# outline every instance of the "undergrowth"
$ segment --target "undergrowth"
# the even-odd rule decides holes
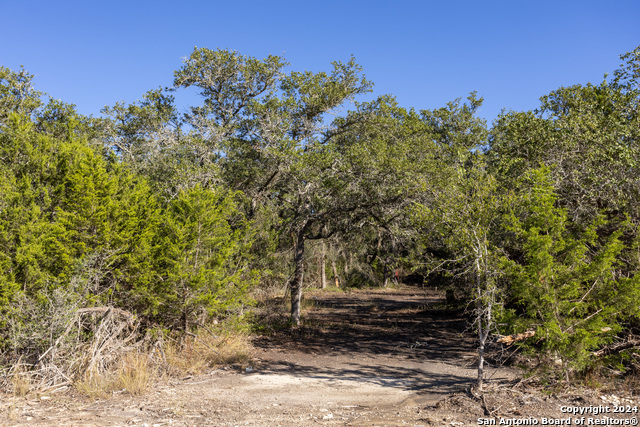
[[[0,355],[0,387],[12,394],[21,397],[33,393],[41,394],[72,386],[77,392],[89,397],[103,398],[117,392],[135,395],[143,394],[154,382],[164,378],[201,374],[216,366],[244,364],[252,358],[252,347],[249,339],[247,319],[238,317],[200,326],[190,332],[174,332],[158,329],[151,329],[142,334],[137,325],[132,325],[131,330],[122,333],[124,329],[117,319],[103,316],[101,321],[94,325],[93,337],[81,345],[77,342],[64,339],[57,340],[57,345],[38,357],[36,363],[24,363],[20,357],[12,364],[10,354]]]

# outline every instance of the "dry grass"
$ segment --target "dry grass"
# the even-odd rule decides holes
[[[636,395],[640,395],[640,373],[636,371],[637,372],[630,373],[624,380],[622,387],[623,389],[630,390]]]
[[[242,364],[251,359],[253,351],[248,335],[244,331],[233,330],[229,331],[222,327],[217,327],[214,331],[207,328],[200,328],[196,333],[185,336],[180,344],[174,343],[165,346],[164,351],[166,362],[170,372],[179,375],[202,373],[213,366]]]
[[[14,395],[18,397],[24,397],[31,391],[32,387],[32,377],[31,373],[25,370],[19,361],[15,366],[12,373],[11,382],[12,390]]]
[[[149,355],[135,352],[131,352],[123,355],[114,369],[107,371],[86,371],[78,381],[74,384],[77,391],[89,397],[102,398],[106,397],[116,391],[125,392],[132,395],[139,395],[145,392],[151,384],[157,377],[150,360]]]
[[[156,376],[155,372],[150,363],[148,355],[135,353],[128,353],[122,360],[116,375],[115,385],[117,389],[121,389],[132,395],[138,395],[144,393]]]
[[[105,398],[115,390],[114,385],[113,374],[94,371],[93,372],[87,371],[74,383],[75,389],[80,393],[86,396],[96,398]]]
[[[25,364],[18,360],[0,376],[0,385],[15,396],[22,397],[31,392],[45,392],[73,385],[78,392],[90,397],[103,398],[117,391],[135,395],[143,394],[152,383],[166,376],[179,376],[202,373],[215,366],[244,364],[252,358],[252,347],[248,336],[246,320],[241,318],[212,324],[187,333],[172,333],[160,330],[146,331],[144,338],[134,323],[133,318],[120,310],[93,308],[80,312],[75,321],[88,323],[89,316],[97,317],[93,323],[94,335],[87,343],[76,340],[63,338],[72,336],[70,326],[64,333],[40,358],[36,364]]]
[[[218,326],[215,330],[202,328],[193,333],[186,334],[179,340],[165,339],[156,351],[140,352],[130,352],[122,355],[112,370],[87,371],[75,383],[76,390],[89,397],[104,398],[117,390],[133,395],[143,394],[153,382],[164,376],[180,376],[200,374],[215,366],[244,364],[252,358],[252,348],[247,333],[236,330],[230,330]]]
[[[164,367],[166,372],[171,376],[177,376],[192,375],[200,373],[206,370],[210,365],[210,355],[198,351],[194,346],[192,339],[187,339],[182,344],[178,343],[169,343],[165,345],[164,350],[165,360]]]
[[[248,362],[253,357],[253,349],[246,334],[234,334],[220,337],[217,346],[218,350],[216,364],[240,364]]]

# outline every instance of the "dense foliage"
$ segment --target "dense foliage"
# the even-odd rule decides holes
[[[480,343],[480,359],[495,337],[531,331],[536,338],[519,343],[552,365],[559,361],[565,375],[590,369],[607,356],[618,364],[638,350],[632,344],[639,323],[640,171],[639,48],[621,57],[626,62],[602,83],[562,87],[543,97],[536,111],[504,111],[490,128],[476,114],[483,101],[475,93],[433,111],[406,110],[387,94],[364,104],[354,99],[372,89],[355,60],[333,63],[331,72],[288,72],[285,59],[273,56],[260,60],[231,51],[196,48],[176,73],[173,88],[150,90],[139,102],[105,107],[104,118],[85,117],[60,100],[45,101],[27,72],[0,68],[0,347],[3,353],[39,360],[65,332],[79,309],[113,307],[136,316],[143,328],[158,327],[186,332],[210,320],[243,311],[253,290],[284,285],[291,293],[291,323],[301,323],[301,290],[312,282],[326,287],[328,263],[335,283],[384,285],[401,276],[424,277],[427,283],[443,284],[469,304]],[[171,92],[197,89],[202,102],[179,114]]]
[[[2,190],[0,194],[0,306],[3,347],[34,357],[44,352],[63,331],[77,309],[84,307],[113,306],[132,312],[142,319],[170,328],[186,328],[200,316],[224,315],[241,307],[248,297],[246,290],[253,281],[253,274],[246,265],[245,247],[251,244],[250,224],[238,208],[242,196],[217,187],[181,189],[173,199],[166,201],[151,186],[148,179],[133,172],[116,156],[97,149],[96,144],[86,136],[101,132],[95,129],[101,123],[87,125],[95,128],[76,133],[79,123],[73,110],[62,119],[51,119],[49,107],[31,114],[16,108],[7,112],[0,131],[0,170]],[[49,129],[68,128],[61,136]],[[43,316],[59,316],[44,323]]]

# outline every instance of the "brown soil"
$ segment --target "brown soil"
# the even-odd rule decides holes
[[[164,381],[142,396],[131,396],[121,393],[102,400],[91,400],[64,392],[42,395],[31,394],[24,398],[0,395],[0,425],[44,425],[86,426],[90,425],[189,426],[204,425],[227,426],[298,426],[317,425],[390,426],[398,425],[475,426],[480,424],[479,419],[505,420],[535,418],[542,426],[542,418],[573,419],[581,417],[561,412],[562,405],[583,408],[592,405],[606,405],[613,411],[615,405],[636,405],[638,400],[631,389],[614,394],[587,390],[573,390],[560,393],[533,388],[518,380],[516,370],[504,367],[488,367],[487,393],[483,399],[475,397],[471,388],[477,375],[474,337],[467,329],[468,325],[461,313],[441,308],[441,294],[412,287],[402,287],[390,290],[314,293],[307,294],[307,300],[314,303],[306,310],[303,327],[284,329],[254,337],[255,359],[248,365],[213,370],[202,375]],[[627,414],[603,414],[615,419],[629,418],[638,415],[632,412]],[[604,415],[586,415],[601,419]]]

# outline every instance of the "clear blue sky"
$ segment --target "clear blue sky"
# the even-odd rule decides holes
[[[447,102],[475,90],[486,99],[480,115],[491,122],[502,109],[527,110],[537,107],[539,97],[561,86],[601,82],[604,73],[613,71],[620,64],[619,55],[640,45],[640,0],[626,0],[449,1],[279,1],[275,0],[201,1],[54,1],[0,0],[0,64],[16,70],[21,64],[35,76],[36,87],[63,101],[76,104],[80,113],[97,115],[102,107],[120,101],[133,102],[148,90],[171,84],[173,73],[195,46],[238,50],[242,54],[263,58],[269,54],[284,55],[296,70],[327,71],[332,60],[347,61],[352,53],[364,68],[366,77],[375,83],[374,95],[389,93],[395,95],[402,106],[429,109],[441,107]]]

